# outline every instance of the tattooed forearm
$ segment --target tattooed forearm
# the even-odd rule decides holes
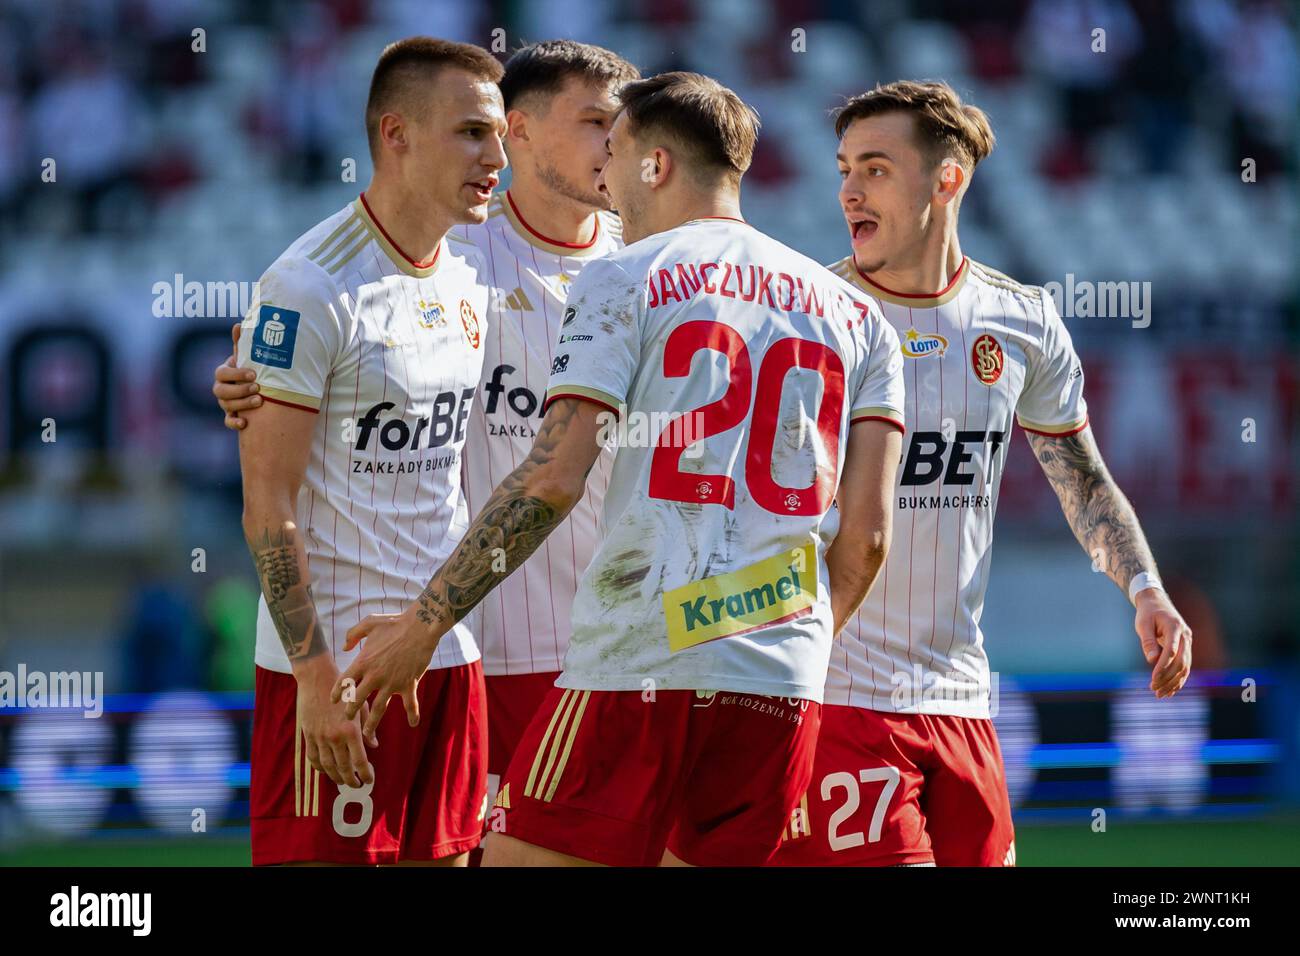
[[[287,656],[292,661],[306,659],[326,651],[310,587],[303,579],[300,562],[306,564],[297,531],[292,523],[287,523],[278,530],[264,529],[260,537],[249,541],[269,611]]]
[[[1156,571],[1155,562],[1133,508],[1106,468],[1088,427],[1081,432],[1067,436],[1050,436],[1027,433],[1032,448],[1060,501],[1062,509],[1076,537],[1085,550],[1119,587],[1126,591],[1132,578],[1141,571]]]
[[[515,469],[492,494],[466,534],[464,539],[417,599],[416,617],[425,625],[444,628],[460,620],[495,587],[524,562],[565,518],[580,496],[557,489],[547,478],[547,468],[555,462],[557,449],[577,413],[578,401],[560,400],[549,411],[528,458]]]
[[[570,509],[558,507],[540,498],[515,490],[493,496],[460,545],[419,597],[416,615],[424,624],[433,625],[435,621],[444,625],[460,620],[499,583],[527,559],[563,519]]]

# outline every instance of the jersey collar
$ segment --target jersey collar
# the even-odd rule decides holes
[[[953,300],[959,293],[969,272],[969,258],[964,256],[958,269],[944,289],[932,294],[912,294],[895,292],[874,281],[856,265],[851,254],[849,260],[860,287],[878,299],[894,304],[918,308],[931,308],[941,306]]]
[[[391,238],[372,212],[363,192],[354,203],[354,209],[374,239],[398,268],[405,273],[412,276],[422,278],[429,276],[437,269],[445,240],[441,240],[432,258],[423,262],[418,262],[406,254]]]
[[[508,189],[507,188],[500,203],[500,208],[517,234],[531,245],[558,256],[573,257],[581,257],[596,254],[597,244],[601,236],[601,221],[600,214],[596,212],[595,225],[591,239],[585,243],[567,243],[552,239],[540,233],[527,223],[520,213]]]
[[[721,216],[706,216],[688,220],[680,225],[689,225],[699,223],[718,221],[738,223],[744,225],[751,225],[745,220],[737,217]]]

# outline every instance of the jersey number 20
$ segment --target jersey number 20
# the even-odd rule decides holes
[[[698,440],[741,425],[753,409],[744,476],[752,499],[766,510],[781,515],[822,515],[833,501],[838,467],[838,448],[844,389],[843,363],[836,351],[821,343],[794,338],[779,339],[769,347],[759,368],[756,395],[749,352],[743,337],[732,327],[713,321],[689,321],[677,327],[669,336],[664,349],[664,375],[669,378],[688,376],[695,353],[705,348],[725,355],[730,372],[729,387],[722,397],[686,414],[698,416],[704,433],[693,437]],[[772,478],[772,463],[782,391],[787,373],[794,367],[818,372],[824,386],[816,423],[827,458],[819,464],[812,485],[800,489],[780,485]],[[659,434],[651,461],[649,495],[654,498],[683,502],[719,504],[733,510],[735,501],[735,483],[728,475],[682,472],[679,462],[687,444],[669,437],[681,434],[680,426],[669,425]]]

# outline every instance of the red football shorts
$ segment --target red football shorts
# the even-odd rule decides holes
[[[666,847],[686,863],[697,865],[761,865],[776,851],[790,814],[810,782],[821,705],[809,701],[724,691],[660,690],[647,700],[640,691],[608,691],[553,688],[525,731],[497,798],[502,832],[534,845],[594,862],[618,866],[658,866]]]
[[[794,866],[879,866],[933,863],[942,866],[992,866],[1015,865],[1014,834],[1001,754],[993,724],[988,720],[939,715],[887,713],[849,706],[826,705],[823,711],[811,787],[792,815],[785,839],[772,864]]]
[[[487,790],[489,805],[494,803],[503,777],[526,729],[554,686],[560,672],[507,675],[486,675],[484,679],[487,697],[488,735]],[[490,810],[489,829],[501,815],[500,810]]]
[[[484,678],[487,697],[488,727],[488,759],[487,768],[489,775],[503,776],[526,729],[554,686],[560,672],[505,675],[488,675]]]
[[[296,682],[292,675],[257,668],[251,758],[250,816],[253,865],[309,861],[348,864],[393,864],[400,860],[425,861],[466,852],[478,844],[487,806],[486,787],[487,724],[481,663],[476,663],[428,671],[418,684],[420,725],[410,728],[401,699],[393,699],[377,730],[378,748],[366,750],[374,770],[374,783],[363,788],[337,787],[328,777],[312,768],[296,720]]]

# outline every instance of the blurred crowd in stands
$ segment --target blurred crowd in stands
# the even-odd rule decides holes
[[[1113,281],[1151,283],[1150,329],[1126,321],[1068,320],[1089,371],[1089,404],[1111,466],[1158,536],[1182,545],[1161,552],[1207,590],[1235,633],[1273,645],[1293,640],[1297,566],[1294,525],[1300,236],[1300,53],[1296,7],[1280,0],[332,0],[5,0],[0,6],[0,379],[0,549],[9,547],[8,611],[0,572],[0,624],[22,640],[43,640],[47,630],[94,639],[119,626],[125,686],[245,686],[255,588],[238,528],[238,459],[208,396],[211,368],[228,349],[229,309],[195,316],[157,307],[185,283],[252,283],[293,238],[352,199],[370,175],[362,118],[370,71],[387,41],[427,33],[480,43],[503,55],[525,42],[565,35],[616,49],[647,73],[688,68],[714,75],[759,109],[764,129],[745,189],[745,213],[757,226],[826,263],[845,255],[830,111],[850,95],[894,78],[944,78],[990,115],[999,145],[977,172],[962,211],[963,250],[1024,282]],[[47,558],[14,557],[15,543],[37,550],[67,541],[112,557],[116,611],[100,613],[101,593],[63,602],[64,624],[51,624],[36,591]],[[1029,513],[1053,529],[1053,558],[1072,575],[1079,556],[1031,456],[1020,448],[1009,463],[999,521],[1011,531]],[[80,446],[118,458],[80,486],[59,463]],[[72,493],[112,489],[113,514],[98,523]],[[192,576],[188,556],[196,539],[209,547],[209,576]],[[41,445],[45,419],[59,419],[59,445]],[[145,574],[139,555],[166,555],[165,570]]]
[[[1294,8],[1280,0],[776,0],[495,0],[346,0],[207,3],[200,0],[8,0],[0,13],[0,236],[12,268],[30,263],[21,253],[36,234],[68,240],[104,235],[170,247],[215,239],[251,252],[225,265],[252,272],[311,220],[312,193],[340,196],[340,158],[355,157],[363,185],[367,168],[360,117],[370,65],[386,40],[417,31],[469,39],[510,49],[526,41],[564,34],[612,46],[650,72],[684,67],[714,74],[759,107],[765,131],[749,181],[754,220],[823,259],[842,254],[835,229],[833,142],[826,113],[845,95],[892,77],[943,76],[990,112],[1001,143],[972,197],[969,226],[976,252],[996,266],[1037,282],[1072,273],[1213,283],[1246,278],[1265,294],[1294,298],[1295,160],[1300,71]],[[59,188],[43,188],[42,162],[55,158]],[[1244,161],[1251,159],[1253,184],[1241,182]]]

